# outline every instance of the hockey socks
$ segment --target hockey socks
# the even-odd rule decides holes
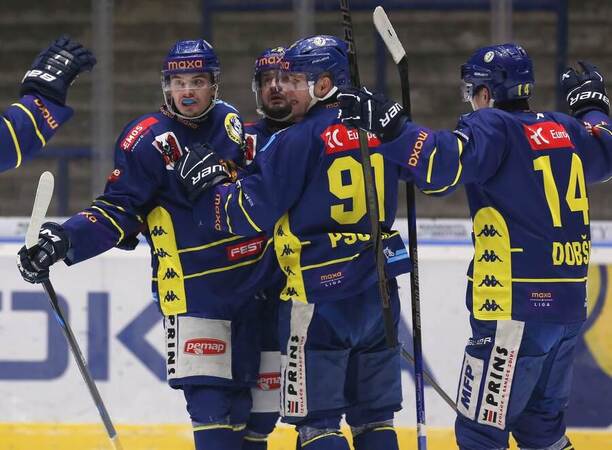
[[[380,426],[382,427],[373,428],[356,435],[353,439],[353,443],[355,450],[399,450],[396,432],[392,426]]]
[[[242,444],[243,430],[236,431],[231,427],[227,427],[199,430],[194,430],[195,450],[217,450],[240,449]]]

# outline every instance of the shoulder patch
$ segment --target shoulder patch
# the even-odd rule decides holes
[[[125,134],[123,139],[120,144],[120,147],[125,151],[131,151],[140,140],[144,134],[150,127],[159,121],[154,117],[148,117],[138,123],[133,127]]]
[[[167,170],[174,170],[174,164],[183,154],[182,148],[176,136],[171,130],[160,135],[156,135],[152,144],[157,151],[162,155]]]
[[[243,140],[243,131],[242,124],[239,117],[236,113],[228,113],[225,118],[224,124],[228,137],[233,141],[240,145],[242,144]]]
[[[255,157],[257,144],[257,134],[253,134],[245,133],[245,160],[247,165],[253,161]]]

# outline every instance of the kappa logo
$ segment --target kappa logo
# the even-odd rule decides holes
[[[173,279],[179,277],[179,274],[172,268],[167,268],[166,272],[164,275],[163,279]]]
[[[269,373],[260,373],[258,377],[257,383],[258,389],[266,391],[276,390],[280,389],[281,385],[281,376],[280,372],[273,372]]]
[[[159,258],[163,258],[171,256],[171,255],[162,248],[158,248],[152,253]]]
[[[213,338],[196,338],[185,341],[184,348],[184,353],[200,356],[211,355],[220,355],[225,353],[227,345],[225,341]]]
[[[485,261],[486,262],[503,262],[501,258],[493,251],[495,250],[489,250],[485,249],[482,255],[478,261],[479,262]]]
[[[288,256],[294,253],[296,252],[291,248],[289,244],[284,244],[281,256]]]
[[[345,126],[341,124],[336,124],[328,127],[321,133],[320,137],[323,141],[325,146],[325,153],[329,155],[340,152],[358,149],[359,147],[359,132],[355,129],[349,129]],[[368,147],[372,149],[377,147],[380,145],[380,141],[376,135],[367,132]]]
[[[144,134],[150,127],[159,121],[154,117],[148,117],[137,124],[126,134],[120,145],[123,151],[131,151],[140,140]]]
[[[501,234],[495,229],[494,225],[490,224],[485,224],[482,230],[478,233],[477,237],[482,237],[480,236],[489,237],[497,237],[495,236],[501,237]]]
[[[481,282],[478,287],[486,286],[487,287],[503,287],[503,285],[498,281],[494,275],[485,275],[484,279]]]
[[[494,299],[485,299],[485,301],[479,310],[479,311],[483,311],[484,310],[488,312],[503,311],[504,311],[502,307],[498,305]]]
[[[547,121],[529,125],[523,124],[524,132],[533,151],[534,150],[544,150],[562,148],[575,148],[568,133],[563,125],[552,121]]]
[[[163,235],[168,234],[163,228],[162,226],[154,226],[152,230],[150,232],[151,236],[159,236]]]
[[[290,286],[286,288],[285,293],[287,296],[292,297],[298,297],[298,294],[296,289]]]
[[[181,299],[174,293],[175,292],[171,290],[167,292],[166,293],[164,297],[164,302],[170,303]]]

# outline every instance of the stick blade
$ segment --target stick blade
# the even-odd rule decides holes
[[[25,242],[28,249],[34,246],[38,241],[38,237],[41,226],[46,216],[47,211],[52,198],[54,187],[54,178],[51,172],[46,171],[41,174],[38,185],[35,198],[31,218],[26,233]]]
[[[383,7],[378,6],[374,9],[373,16],[373,21],[376,29],[383,40],[396,65],[407,55]]]

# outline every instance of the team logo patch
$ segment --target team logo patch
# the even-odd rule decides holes
[[[121,142],[120,147],[125,151],[131,151],[137,144],[140,140],[144,134],[150,127],[159,121],[154,117],[148,117],[137,124],[127,133],[125,134],[124,138]]]
[[[119,169],[114,169],[108,177],[107,180],[110,183],[112,183],[118,180],[121,174],[121,170]]]
[[[494,58],[495,54],[493,51],[489,51],[484,55],[484,59],[483,57],[485,63],[490,63]]]
[[[234,261],[242,259],[251,256],[260,254],[263,250],[266,239],[265,237],[258,237],[247,241],[226,247],[227,256],[230,261]]]
[[[574,146],[569,135],[563,125],[552,121],[548,121],[527,125],[523,124],[523,126],[525,135],[533,151],[563,148],[574,148]]]
[[[326,128],[320,136],[324,143],[325,147],[325,153],[329,155],[340,152],[357,149],[359,148],[359,135],[357,129],[349,129],[345,126],[341,124],[335,124]],[[374,148],[380,146],[380,140],[373,133],[367,133],[368,145],[369,148]]]
[[[225,118],[224,123],[225,128],[228,136],[231,140],[238,144],[242,144],[243,140],[243,130],[241,121],[236,113],[228,113]]]
[[[480,408],[478,414],[478,423],[498,428],[503,430],[506,425],[506,416],[519,349],[523,334],[524,322],[509,320],[498,322],[495,336],[486,373]]]
[[[161,153],[167,170],[174,170],[174,163],[181,157],[183,153],[177,137],[173,132],[166,132],[155,137],[153,144],[157,151]]]

